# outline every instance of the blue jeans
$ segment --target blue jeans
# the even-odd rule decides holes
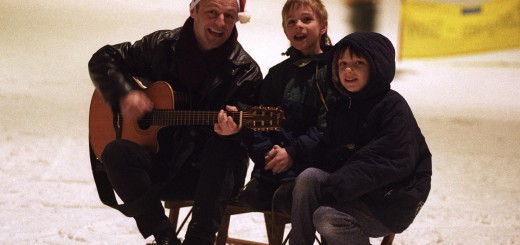
[[[344,245],[370,244],[369,237],[381,237],[391,233],[391,230],[374,217],[364,204],[358,201],[324,206],[322,200],[322,186],[325,182],[330,174],[322,170],[314,168],[308,168],[297,177],[293,193],[293,202],[291,210],[291,224],[292,228],[289,243],[292,245],[311,245],[314,243],[316,230],[329,244],[338,245]]]

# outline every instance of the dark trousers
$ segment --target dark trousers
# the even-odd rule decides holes
[[[186,238],[212,243],[215,235],[220,225],[220,221],[228,202],[243,184],[247,168],[247,155],[237,142],[215,138],[208,141],[203,150],[199,154],[199,160],[196,165],[189,162],[184,164],[176,171],[170,171],[175,163],[166,162],[142,147],[132,142],[124,140],[116,140],[107,145],[102,155],[102,160],[109,180],[116,193],[125,204],[134,202],[146,198],[141,211],[133,217],[141,234],[145,237],[162,232],[167,228],[170,228],[161,200],[194,200],[193,215],[188,228]]]
[[[383,237],[393,232],[383,224],[360,202],[355,201],[329,206],[323,206],[322,201],[323,194],[322,188],[330,174],[320,169],[314,168],[308,168],[297,177],[292,195],[293,195],[292,210],[291,216],[292,228],[290,236],[289,244],[293,245],[310,245],[314,244],[316,230],[326,239],[329,244],[340,245],[355,244],[364,245],[369,244],[369,237]]]

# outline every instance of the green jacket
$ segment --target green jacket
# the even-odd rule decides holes
[[[326,112],[329,104],[336,100],[337,95],[330,78],[329,62],[327,53],[313,56],[305,56],[292,47],[287,52],[288,58],[270,69],[262,83],[260,95],[260,104],[267,106],[281,106],[285,113],[286,119],[280,132],[258,133],[252,149],[251,158],[255,164],[253,175],[273,176],[272,172],[263,170],[265,155],[275,144],[285,148],[295,163],[289,173],[277,175],[277,179],[291,178],[313,163],[312,154],[326,127]]]

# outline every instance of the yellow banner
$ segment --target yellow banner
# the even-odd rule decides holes
[[[402,0],[400,15],[400,31],[399,58],[416,58],[445,56],[477,52],[513,48],[520,47],[520,0],[495,0],[476,5],[468,5],[410,0]]]

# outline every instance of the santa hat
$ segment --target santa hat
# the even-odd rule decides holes
[[[243,24],[247,23],[250,21],[251,17],[245,10],[246,0],[236,0],[239,7],[238,20]],[[199,0],[191,0],[190,7],[190,11],[194,9],[196,5],[201,1]]]

